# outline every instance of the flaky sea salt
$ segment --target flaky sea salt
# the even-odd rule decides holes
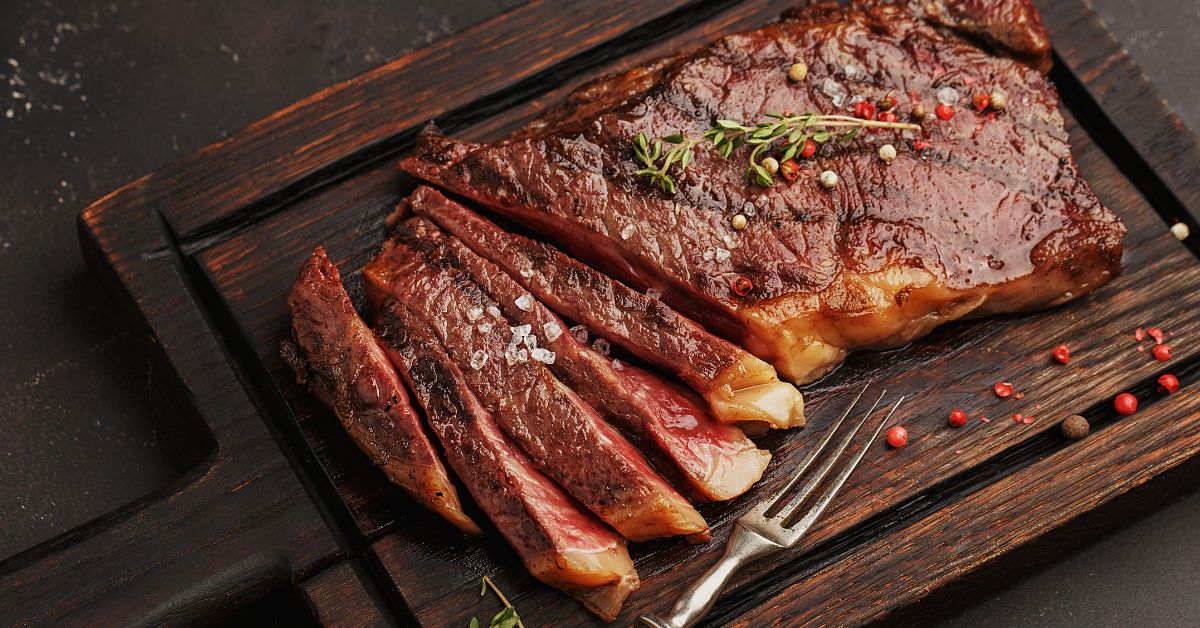
[[[470,366],[475,370],[480,370],[486,363],[488,359],[488,355],[482,350],[476,350],[473,354],[470,360]]]
[[[610,343],[606,340],[602,338],[598,338],[593,341],[592,346],[595,350],[604,355],[608,355],[611,349]]]
[[[525,268],[519,271],[520,275],[525,278],[530,278],[535,273],[531,268]]]
[[[534,304],[533,298],[529,294],[524,294],[516,299],[515,303],[517,307],[524,311],[532,311]]]
[[[622,370],[624,367],[622,363],[619,360],[615,359],[612,362],[612,366],[614,370]]]
[[[740,244],[740,240],[739,236],[733,233],[727,233],[723,235],[722,239],[727,249],[732,250],[737,248]],[[718,250],[716,254],[719,260],[720,256],[720,251]]]
[[[485,321],[481,323],[477,326],[477,330],[481,333],[486,334],[491,332],[493,328],[493,323]]]
[[[538,345],[537,337],[531,334],[524,337],[523,339],[523,343],[525,347],[531,350],[536,349]]]
[[[556,322],[552,321],[543,324],[543,331],[548,342],[552,342],[558,339],[562,333],[562,327]]]
[[[838,82],[831,78],[826,77],[821,84],[820,88],[823,93],[834,101],[835,106],[840,107],[844,104],[847,94],[846,89]]]
[[[493,305],[489,305],[487,308],[487,313],[491,316],[496,317],[500,317],[501,313],[497,306]]]
[[[514,339],[518,342],[530,333],[532,329],[532,326],[528,324],[524,324],[516,327],[510,327],[510,330]]]
[[[555,353],[541,348],[537,348],[530,351],[530,357],[539,362],[546,364],[553,364],[556,357]]]
[[[630,238],[635,230],[635,226],[632,224],[626,224],[620,232],[620,236],[622,240],[626,240]]]
[[[483,308],[475,306],[467,310],[466,315],[469,321],[473,322],[478,320],[482,317],[484,312]]]
[[[568,331],[575,339],[581,343],[587,343],[589,334],[585,325],[577,325],[570,328]]]
[[[652,299],[659,299],[662,295],[662,291],[652,288],[650,288],[645,291],[646,296]]]
[[[704,251],[702,256],[705,261],[711,261],[715,258],[715,253],[713,249],[708,249]]]
[[[512,365],[528,361],[529,354],[526,349],[519,349],[514,346],[510,346],[503,354],[508,365]]]
[[[936,95],[938,102],[943,105],[952,106],[958,103],[961,98],[961,93],[955,88],[947,86],[939,89]]]

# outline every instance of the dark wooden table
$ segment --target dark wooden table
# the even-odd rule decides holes
[[[167,484],[192,465],[190,441],[198,436],[179,429],[156,368],[120,320],[81,258],[74,230],[75,215],[86,202],[318,89],[501,12],[518,1],[350,3],[324,1],[236,3],[224,0],[203,3],[13,2],[4,9],[0,29],[0,255],[4,297],[0,304],[0,471],[0,559],[43,542]],[[1200,494],[1163,498],[1166,504],[1062,559],[1010,566],[1009,588],[995,591],[946,622],[951,625],[1069,624],[1074,625],[1186,625],[1200,616],[1195,583],[1200,571],[1200,542],[1192,529],[1200,522]],[[1095,0],[1096,7],[1184,120],[1200,129],[1200,73],[1192,62],[1200,45],[1191,35],[1200,24],[1200,1]]]

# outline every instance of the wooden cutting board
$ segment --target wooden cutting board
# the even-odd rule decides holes
[[[479,597],[479,578],[490,574],[531,625],[581,625],[594,621],[575,602],[530,578],[493,529],[483,540],[467,540],[415,506],[357,451],[330,414],[293,383],[275,351],[287,332],[285,293],[313,245],[325,245],[356,292],[358,270],[383,238],[383,217],[415,183],[393,167],[423,123],[433,118],[450,134],[478,140],[498,138],[552,106],[582,81],[770,21],[794,2],[677,1],[560,4],[534,1],[293,105],[94,203],[80,215],[81,236],[87,257],[177,375],[181,405],[209,428],[213,454],[175,487],[0,569],[0,587],[25,601],[32,617],[50,619],[192,618],[282,590],[297,592],[321,619],[359,623],[415,619],[426,625],[466,625],[471,616],[491,617],[496,603]],[[899,416],[912,435],[909,447],[892,451],[878,443],[802,547],[738,577],[708,620],[709,624],[854,623],[924,614],[950,599],[950,582],[977,582],[1059,531],[1119,519],[1135,488],[1153,478],[1160,487],[1189,483],[1200,457],[1200,261],[1167,231],[1169,220],[1188,220],[1197,234],[1197,147],[1082,0],[1040,3],[1058,55],[1052,78],[1062,92],[1077,161],[1097,194],[1128,226],[1124,275],[1095,294],[1050,312],[953,324],[900,351],[855,354],[833,375],[805,389],[810,427],[761,438],[775,458],[758,488],[732,503],[702,506],[715,538],[703,546],[663,540],[632,547],[643,584],[617,623],[669,607],[676,595],[719,555],[731,523],[794,466],[856,389],[869,378],[908,398]],[[1175,356],[1164,365],[1137,351],[1133,331],[1141,325],[1168,329]],[[1078,412],[1093,421],[1093,436],[1073,444],[1058,436],[1057,420]],[[1113,395],[1133,391],[1142,402],[1139,413],[1120,418],[1110,409]],[[1184,389],[1169,398],[1155,393],[1154,378],[1166,369],[1180,377]],[[959,431],[945,426],[950,408],[967,409],[972,421]],[[999,399],[990,390],[998,380],[1013,381],[1023,398]],[[1074,354],[1068,367],[1051,362],[1048,351],[1064,341]],[[1033,414],[1033,424],[1014,423],[1012,413]]]

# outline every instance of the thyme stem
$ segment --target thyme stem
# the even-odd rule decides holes
[[[650,140],[644,132],[637,135],[633,142],[635,161],[642,166],[635,174],[646,177],[664,192],[674,195],[677,191],[674,176],[669,172],[676,164],[682,173],[694,159],[694,147],[711,142],[719,155],[725,159],[744,144],[754,145],[745,177],[764,188],[774,184],[774,175],[759,164],[760,157],[778,143],[782,151],[780,161],[786,161],[801,153],[809,142],[822,143],[834,140],[843,143],[850,141],[864,128],[920,131],[922,127],[918,124],[870,120],[844,115],[821,115],[810,112],[800,115],[766,114],[766,118],[750,126],[731,120],[719,119],[714,126],[695,139],[676,134]]]

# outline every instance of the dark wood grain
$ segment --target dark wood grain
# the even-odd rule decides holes
[[[345,562],[330,568],[305,581],[301,586],[305,597],[311,605],[316,621],[328,628],[362,628],[395,625],[385,608],[372,593],[369,581],[356,562]]]
[[[302,260],[316,243],[325,245],[350,282],[382,237],[383,217],[412,184],[390,166],[421,122],[438,116],[460,135],[479,140],[500,136],[563,98],[579,81],[774,18],[786,2],[666,4],[603,3],[561,14],[550,3],[535,3],[312,97],[243,131],[231,139],[97,202],[84,216],[86,239],[132,313],[161,346],[217,440],[216,456],[251,457],[211,413],[232,408],[248,421],[256,416],[231,366],[239,370],[281,441],[356,550],[366,550],[388,576],[377,584],[395,593],[424,624],[460,625],[495,608],[477,595],[480,576],[494,577],[532,625],[578,625],[593,621],[572,601],[531,579],[493,531],[482,540],[467,540],[415,507],[358,452],[331,416],[290,380],[275,351],[288,332],[284,296]],[[701,508],[714,530],[714,542],[696,547],[664,540],[633,548],[644,589],[631,597],[621,621],[664,607],[717,555],[733,521],[804,454],[847,398],[868,376],[909,397],[901,417],[914,437],[904,450],[876,448],[798,552],[767,562],[736,580],[718,608],[713,622],[854,622],[879,618],[940,586],[1197,454],[1195,392],[1159,401],[1136,416],[1117,422],[1107,405],[1114,393],[1131,387],[1151,397],[1147,382],[1163,368],[1133,346],[1132,329],[1157,324],[1181,339],[1172,362],[1193,387],[1200,349],[1185,341],[1200,332],[1200,263],[1165,230],[1161,203],[1183,204],[1168,185],[1156,193],[1145,171],[1119,168],[1113,159],[1130,148],[1094,131],[1105,113],[1088,105],[1098,73],[1079,70],[1089,58],[1111,59],[1112,50],[1077,55],[1105,32],[1080,1],[1055,5],[1054,41],[1071,66],[1055,75],[1082,123],[1071,127],[1076,157],[1096,192],[1129,225],[1124,275],[1098,293],[1047,314],[1003,317],[952,325],[898,352],[855,354],[835,375],[806,389],[811,427],[762,439],[776,458],[759,488],[738,501]],[[214,555],[211,563],[232,570],[247,584],[212,586],[204,599],[221,600],[283,577],[301,581],[338,553],[331,542],[308,551],[285,535],[291,552],[267,562],[234,565]],[[259,516],[226,537],[265,551],[279,547],[256,510],[220,493],[220,508]],[[1054,436],[1056,419],[1080,411],[1107,427],[1086,442],[1070,446]],[[339,572],[302,585],[314,591],[352,590],[361,572]],[[174,510],[218,503],[193,496],[198,479],[190,476]],[[1024,398],[1000,400],[988,391],[999,378],[1015,382]],[[944,426],[949,407],[967,408],[973,419],[962,431]],[[1047,351],[1067,341],[1075,357],[1069,367],[1052,364]],[[44,596],[53,582],[46,565],[31,564],[30,576],[45,575]],[[319,518],[309,517],[307,535],[329,535]],[[886,556],[904,531],[904,558]],[[1032,426],[1012,422],[1014,411],[1038,417]],[[251,460],[243,470],[253,486],[262,478]],[[951,523],[962,528],[947,537],[940,528]],[[75,544],[47,553],[70,556]],[[196,610],[184,604],[174,617]]]
[[[1090,99],[1088,115],[1082,118],[1092,132],[1109,140],[1115,153],[1120,155],[1119,164],[1160,209],[1167,223],[1186,222],[1194,236],[1186,243],[1200,256],[1200,156],[1200,143],[1177,114],[1173,112],[1129,54],[1107,30],[1095,28],[1097,17],[1089,5],[1081,7],[1075,3],[1039,2],[1047,27],[1065,33],[1089,32],[1089,38],[1069,38],[1055,44],[1056,52]]]

